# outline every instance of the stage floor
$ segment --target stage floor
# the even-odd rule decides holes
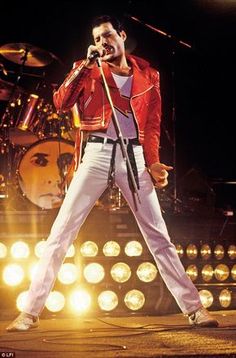
[[[212,313],[219,321],[221,325],[217,328],[191,328],[188,324],[187,319],[181,314],[162,316],[96,317],[83,317],[71,319],[41,319],[39,328],[23,333],[8,333],[4,330],[10,321],[1,321],[0,326],[1,337],[0,352],[0,357],[14,357],[10,352],[15,352],[15,357],[19,358],[28,357],[36,358],[89,357],[93,358],[126,357],[236,357],[236,311],[217,311]]]

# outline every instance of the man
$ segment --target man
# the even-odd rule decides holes
[[[108,16],[103,16],[96,19],[92,28],[92,32],[95,44],[88,47],[87,59],[75,63],[72,70],[54,96],[54,102],[57,109],[61,111],[66,111],[77,105],[81,118],[81,133],[87,132],[87,142],[83,157],[77,168],[67,193],[51,231],[44,254],[40,262],[38,272],[30,288],[25,309],[7,329],[8,331],[25,330],[38,326],[38,317],[41,312],[68,249],[76,237],[77,233],[96,201],[106,188],[109,182],[114,182],[121,190],[135,216],[140,229],[157,264],[160,273],[170,291],[184,314],[189,315],[190,324],[201,326],[217,326],[218,322],[202,306],[198,292],[193,284],[186,274],[177,254],[175,247],[171,242],[161,212],[153,181],[159,189],[167,185],[168,171],[173,168],[160,162],[158,153],[160,133],[161,100],[160,96],[159,75],[145,60],[125,54],[126,33],[119,22],[115,19]],[[137,184],[139,199],[135,201],[126,164],[123,158],[121,148],[112,119],[112,110],[104,90],[104,83],[95,59],[100,56],[103,72],[109,87],[116,114],[132,164],[134,176]],[[79,149],[79,140],[76,147]]]

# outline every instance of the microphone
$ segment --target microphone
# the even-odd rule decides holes
[[[97,59],[99,56],[100,58],[100,53],[96,50],[94,51],[92,51],[90,55],[89,54],[88,58],[90,61]]]

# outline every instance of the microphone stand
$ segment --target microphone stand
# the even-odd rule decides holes
[[[165,130],[168,139],[172,146],[173,150],[173,168],[174,166],[173,175],[173,198],[174,202],[173,209],[174,213],[178,213],[178,204],[180,201],[177,194],[177,173],[176,164],[177,166],[176,160],[177,156],[176,145],[176,108],[175,104],[176,104],[174,83],[175,79],[174,59],[175,57],[175,48],[173,44],[181,46],[187,48],[191,49],[192,45],[182,40],[178,39],[174,36],[145,22],[141,20],[136,17],[129,15],[125,15],[134,21],[139,23],[157,33],[171,40],[172,46],[171,54],[172,56],[171,81],[172,79],[172,101],[171,118],[173,129],[173,137],[171,140],[169,133]]]
[[[138,210],[137,205],[137,199],[139,203],[141,203],[138,192],[138,188],[135,179],[130,161],[128,155],[124,140],[118,120],[110,93],[110,92],[102,66],[101,58],[97,57],[96,62],[99,68],[101,76],[103,80],[105,90],[107,97],[108,100],[112,110],[112,115],[113,113],[112,119],[116,133],[118,139],[120,144],[123,157],[123,158],[126,163],[128,171],[128,176],[129,176],[131,180],[132,192],[134,203],[135,208],[136,212]]]

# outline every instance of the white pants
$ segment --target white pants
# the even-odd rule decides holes
[[[81,226],[84,222],[95,202],[106,189],[113,144],[93,143],[87,143],[82,161],[72,180],[65,198],[49,235],[44,253],[39,262],[39,267],[29,290],[25,312],[34,315],[39,315],[44,307],[47,298],[53,286],[59,270],[69,247],[74,241]],[[160,273],[168,288],[174,297],[183,313],[190,313],[201,307],[198,291],[186,274],[178,256],[175,247],[170,241],[166,226],[162,216],[156,192],[149,174],[145,167],[142,146],[133,146],[138,171],[140,188],[139,193],[141,204],[138,203],[138,210],[135,211],[132,194],[128,185],[126,165],[121,154],[120,146],[118,143],[116,152],[115,165],[115,183],[120,189],[134,214],[142,234],[158,267]]]

